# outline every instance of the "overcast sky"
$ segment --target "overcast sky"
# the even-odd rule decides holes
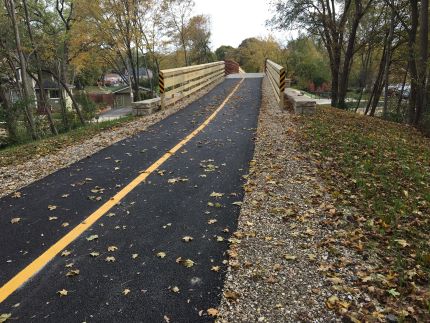
[[[271,17],[271,7],[268,0],[195,0],[195,5],[194,14],[204,14],[210,16],[211,20],[212,42],[211,46],[213,50],[217,49],[220,45],[229,45],[236,47],[245,39],[251,37],[266,36],[270,33],[282,42],[290,38],[290,33],[274,31],[270,31],[265,25],[266,20]]]

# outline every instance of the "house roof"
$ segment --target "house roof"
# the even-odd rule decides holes
[[[114,91],[111,92],[114,94],[119,94],[126,93],[130,91],[130,86],[123,86],[125,87],[121,87]],[[141,86],[139,86],[139,89],[146,92],[150,92],[152,90]]]
[[[60,88],[57,82],[51,79],[44,79],[43,82],[43,86],[45,90],[59,90]],[[72,85],[68,85],[69,88],[74,88],[74,86]],[[39,87],[36,83],[35,89],[39,89]]]

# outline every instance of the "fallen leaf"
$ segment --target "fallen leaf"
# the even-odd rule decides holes
[[[61,254],[62,257],[65,257],[71,254],[71,252],[67,250],[64,250]]]
[[[119,247],[113,246],[109,246],[108,249],[109,252],[113,252],[119,249],[117,248]]]
[[[16,218],[12,218],[10,222],[12,223],[10,224],[15,224],[19,222],[20,222],[21,218],[17,217]]]
[[[57,206],[55,205],[48,205],[48,209],[51,211],[55,210],[56,208],[57,210]]]
[[[210,197],[220,198],[221,197],[225,194],[223,193],[212,192],[210,195]]]
[[[65,276],[72,277],[78,275],[79,275],[80,271],[79,269],[73,269],[75,270],[71,270],[65,274],[67,275]]]
[[[10,317],[11,319],[11,315],[13,314],[9,313],[2,313],[4,314],[0,314],[0,323],[3,323],[6,322]]]
[[[115,257],[111,256],[109,256],[105,258],[105,261],[108,262],[115,262],[116,258],[115,260]]]
[[[157,255],[157,257],[161,258],[165,258],[166,257],[166,253],[164,252],[159,252],[155,255]]]
[[[215,219],[210,219],[209,221],[208,219],[208,224],[213,224],[217,222],[219,222]]]
[[[213,308],[209,308],[207,311],[208,315],[212,317],[214,317],[218,316],[219,311],[217,309]]]
[[[293,255],[287,254],[283,256],[285,257],[284,258],[287,260],[296,260],[297,257]]]
[[[98,239],[98,235],[92,235],[86,238],[88,241],[92,241]]]
[[[389,294],[394,297],[396,297],[400,296],[400,293],[396,291],[397,290],[393,288],[387,291],[388,293]]]
[[[212,266],[211,271],[218,272],[219,272],[220,268],[220,266]]]
[[[98,252],[92,251],[94,252],[92,252],[89,254],[93,257],[96,257],[100,255],[100,253]]]
[[[132,254],[132,259],[136,259],[138,256],[138,254]]]
[[[185,242],[189,242],[193,240],[193,237],[189,236],[185,236],[181,239]]]
[[[122,294],[125,295],[129,294],[130,293],[130,289],[127,289],[127,288],[123,290]]]
[[[406,247],[411,245],[406,241],[407,240],[402,239],[395,239],[397,240],[393,240],[403,247]]]
[[[61,290],[57,292],[60,296],[60,297],[65,296],[69,295],[68,294],[68,291],[64,289]]]
[[[172,289],[171,287],[171,291],[175,293],[179,293],[180,289],[176,286],[175,285]]]
[[[224,291],[224,294],[223,292],[225,298],[232,300],[237,300],[240,296],[241,295],[237,292],[233,291],[226,290],[228,291]]]
[[[217,242],[223,242],[224,240],[224,238],[220,236],[217,236],[216,239]]]
[[[55,216],[47,218],[49,219],[49,221],[57,220],[59,218]]]

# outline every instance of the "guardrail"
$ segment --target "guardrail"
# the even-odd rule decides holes
[[[265,65],[265,72],[275,93],[275,95],[281,109],[285,108],[284,107],[284,92],[287,85],[290,86],[290,80],[286,78],[286,73],[284,68],[280,65],[266,58]]]
[[[161,108],[164,109],[166,105],[171,104],[183,98],[188,96],[213,82],[217,81],[225,76],[225,62],[221,61],[217,62],[173,69],[161,70],[159,74],[159,83],[161,102]]]

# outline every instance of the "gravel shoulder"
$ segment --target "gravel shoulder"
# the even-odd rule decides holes
[[[326,237],[330,235],[331,228],[328,224],[338,211],[330,202],[327,192],[317,175],[318,169],[301,150],[295,137],[297,126],[293,121],[296,116],[286,111],[280,111],[267,79],[263,80],[263,99],[260,113],[254,157],[245,189],[246,193],[239,219],[238,230],[233,235],[229,252],[229,265],[218,315],[217,322],[322,322],[339,321],[342,313],[346,312],[353,295],[338,288],[343,282],[332,269],[341,261],[360,261],[356,254],[346,249],[333,253],[326,246]]]
[[[42,156],[38,155],[34,156],[29,156],[28,160],[22,163],[5,166],[0,167],[0,198],[14,192],[60,169],[64,168],[105,148],[117,142],[132,136],[146,129],[150,126],[171,115],[185,107],[192,102],[203,96],[217,86],[220,82],[215,83],[193,95],[186,99],[182,100],[162,111],[159,111],[149,116],[142,117],[115,128],[106,130],[99,133],[91,138],[60,149],[52,153]]]

